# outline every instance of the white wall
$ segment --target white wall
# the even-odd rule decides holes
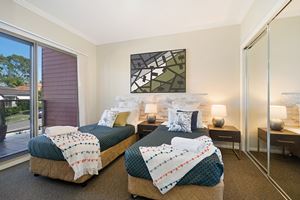
[[[230,26],[226,27],[211,29],[151,38],[130,41],[97,46],[97,63],[100,91],[99,101],[100,105],[99,114],[106,108],[112,106],[116,95],[130,94],[130,54],[156,51],[174,49],[186,48],[187,58],[187,92],[192,93],[208,93],[209,103],[215,103],[226,104],[228,108],[228,117],[226,118],[227,124],[232,124],[239,127],[239,56],[240,26]]]
[[[0,9],[0,21],[10,24],[43,37],[61,44],[82,53],[78,54],[79,72],[79,86],[80,120],[81,124],[90,123],[97,120],[97,112],[98,108],[96,90],[97,92],[96,78],[97,80],[96,71],[96,46],[84,39],[47,20],[44,18],[33,13],[17,4],[11,0],[1,0]],[[11,27],[0,22],[0,28],[10,29]],[[31,38],[30,34],[20,31],[18,33]],[[11,29],[15,32],[17,31]]]

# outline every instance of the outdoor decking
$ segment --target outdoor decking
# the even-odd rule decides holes
[[[27,150],[28,140],[29,142],[30,136],[30,131],[28,130],[26,131],[24,131],[21,133],[20,134],[16,133],[7,134],[6,139],[5,137],[4,141],[0,142],[0,158],[2,158]]]

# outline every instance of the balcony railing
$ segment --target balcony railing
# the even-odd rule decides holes
[[[7,133],[21,133],[30,129],[30,101],[29,99],[27,100],[0,100],[0,104],[2,104],[1,108],[5,110],[0,111],[0,115],[4,115],[5,119],[5,123],[7,126]],[[44,116],[45,114],[44,103],[43,99],[38,102],[39,111],[38,115],[39,119],[39,129],[43,128],[44,122]]]
[[[25,100],[0,100],[0,159],[14,155],[18,153],[22,153],[27,151],[27,146],[31,136],[30,131],[30,98]],[[44,118],[44,101],[38,101],[39,109],[39,126],[40,134],[42,131],[43,124]]]

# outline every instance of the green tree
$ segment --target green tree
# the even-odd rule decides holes
[[[29,83],[30,75],[30,59],[17,55],[13,54],[15,55],[7,56],[0,55],[0,83],[5,85],[9,87],[15,87],[27,84]]]

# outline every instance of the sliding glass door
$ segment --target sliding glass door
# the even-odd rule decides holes
[[[33,43],[4,33],[0,33],[0,158],[23,151],[27,149],[27,144],[30,138],[30,117],[31,109],[30,104],[31,94],[30,90],[31,86],[31,70],[33,66]]]
[[[78,126],[79,119],[78,106],[77,58],[75,55],[56,49],[29,39],[14,35],[0,30],[0,159],[14,154],[27,151],[27,145],[30,138],[42,133],[46,126],[67,125]]]

